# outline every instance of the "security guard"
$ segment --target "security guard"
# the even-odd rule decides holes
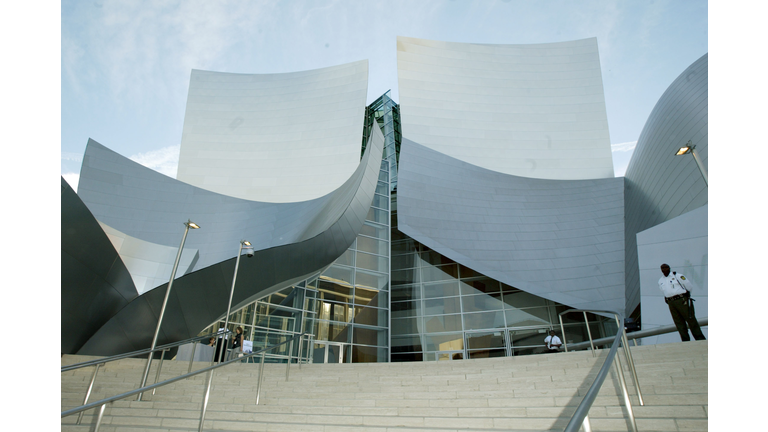
[[[704,340],[706,339],[701,330],[695,315],[690,294],[692,284],[684,275],[671,272],[668,264],[662,264],[660,268],[663,275],[659,280],[659,288],[663,293],[673,319],[675,325],[681,337],[682,341],[691,341],[688,332],[689,327],[691,332],[696,340]]]

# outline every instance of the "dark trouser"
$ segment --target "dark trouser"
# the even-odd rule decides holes
[[[690,337],[688,331],[689,328],[695,339],[696,340],[706,340],[697,321],[693,308],[691,308],[689,316],[688,298],[679,298],[668,302],[669,309],[676,327],[681,337],[682,341],[690,341]]]

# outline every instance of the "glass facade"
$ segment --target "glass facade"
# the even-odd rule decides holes
[[[401,139],[399,109],[387,92],[367,107],[364,127],[363,152],[374,123],[380,127],[386,139],[379,179],[371,207],[360,233],[349,249],[324,271],[302,282],[261,299],[231,314],[230,331],[239,325],[245,329],[245,338],[254,342],[254,349],[279,342],[302,331],[314,334],[313,346],[304,347],[303,354],[316,363],[332,363],[447,360],[535,354],[544,352],[544,339],[551,328],[559,329],[558,314],[570,307],[541,298],[495,280],[460,264],[419,243],[398,230],[396,201],[397,167]],[[568,344],[589,340],[582,314],[563,316]],[[616,333],[616,323],[612,320],[587,313],[590,330],[594,339]],[[211,331],[215,323],[201,334]]]
[[[396,194],[392,196],[392,224],[391,361],[445,360],[535,354],[545,352],[544,339],[551,328],[559,329],[558,313],[571,308],[528,293],[493,279],[455,262],[409,237],[397,230]],[[589,339],[581,314],[563,316],[568,343],[580,342]],[[616,334],[616,322],[591,314],[587,314],[593,338]]]

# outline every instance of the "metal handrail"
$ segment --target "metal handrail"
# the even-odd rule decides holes
[[[627,340],[635,340],[641,338],[648,337],[675,332],[677,332],[677,327],[674,325],[668,325],[645,330],[640,330],[629,333],[627,333]],[[590,347],[590,342],[585,341],[569,345],[571,350],[575,350]],[[598,345],[604,345],[610,343],[613,338],[611,337],[595,339],[591,344]],[[708,326],[708,317],[697,318],[698,323],[702,327]]]
[[[564,432],[577,432],[583,424],[585,432],[590,432],[591,428],[587,414],[609,371],[614,359],[617,360],[615,364],[623,392],[625,403],[631,421],[632,431],[637,432],[637,427],[630,400],[620,358],[616,355],[619,345],[623,345],[627,362],[634,379],[640,405],[644,404],[631,353],[628,344],[621,314],[615,311],[576,309],[570,309],[558,314],[565,351],[568,352],[562,317],[565,313],[582,312],[585,318],[585,323],[589,329],[589,324],[586,313],[609,314],[614,315],[617,322],[618,330],[608,355],[595,380],[577,409]],[[591,333],[588,331],[593,357],[595,354]]]
[[[108,357],[92,360],[61,367],[61,372],[63,372],[113,361],[119,360],[153,352],[166,350],[171,348],[189,343],[194,341],[212,337],[217,337],[220,335],[227,335],[234,332],[228,330],[225,332],[217,332],[202,336],[199,336],[181,341],[158,346],[154,349],[148,348],[127,353],[115,355]]]
[[[293,342],[298,338],[300,342],[299,351],[297,358],[297,362],[301,365],[301,344],[304,336],[315,336],[310,333],[302,333],[270,347],[267,347],[249,354],[234,358],[227,361],[176,377],[157,383],[149,385],[114,396],[106,398],[64,411],[60,414],[62,418],[98,407],[99,411],[95,427],[94,432],[98,432],[106,405],[108,403],[171,384],[205,372],[209,373],[205,390],[201,415],[199,430],[202,431],[203,423],[208,402],[213,373],[213,370],[226,366],[233,363],[240,362],[248,358],[261,354],[261,366],[257,391],[257,403],[260,389],[264,366],[264,354],[268,351],[287,343],[291,342],[291,350],[292,352]],[[293,358],[288,357],[287,362],[286,377],[288,381],[290,366]]]

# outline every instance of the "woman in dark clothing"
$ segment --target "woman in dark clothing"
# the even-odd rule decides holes
[[[243,328],[239,326],[236,329],[235,335],[233,335],[232,353],[231,356],[233,357],[237,354],[242,352],[243,338]]]

